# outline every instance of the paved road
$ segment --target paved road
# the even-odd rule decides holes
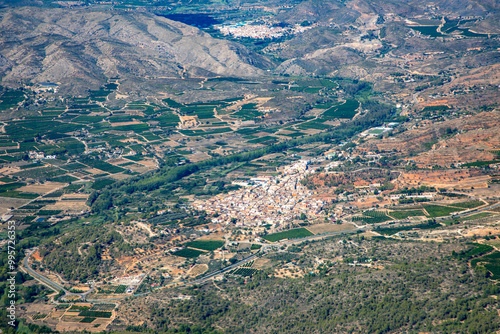
[[[500,202],[497,203],[483,208],[481,208],[468,210],[461,213],[454,214],[450,216],[440,217],[434,218],[437,220],[435,221],[441,220],[445,220],[458,218],[476,213],[478,213],[490,210],[500,206]]]
[[[83,293],[78,293],[72,292],[68,290],[58,283],[38,273],[31,268],[28,261],[33,252],[31,252],[25,257],[22,263],[23,267],[30,275],[43,284],[54,290],[56,292],[60,292],[61,290],[66,294],[63,296],[78,296],[83,299],[85,299],[87,295],[93,292],[95,286],[95,282],[89,290]]]
[[[64,287],[57,283],[52,281],[44,276],[43,276],[32,270],[28,263],[28,260],[32,253],[29,253],[24,259],[22,263],[23,264],[23,268],[33,277],[45,285],[46,285],[52,289],[56,292],[60,292],[62,290],[67,294],[73,294],[64,288]]]
[[[336,235],[349,234],[355,233],[359,231],[362,232],[372,228],[370,227],[362,227],[349,230],[334,232],[330,232],[319,235],[308,236],[303,238],[291,239],[280,242],[273,244],[267,244],[262,247],[260,251],[236,263],[215,272],[210,273],[202,277],[189,282],[184,283],[183,285],[190,285],[203,283],[207,280],[215,276],[223,273],[235,268],[252,260],[256,258],[267,250],[271,250],[273,248],[277,248],[279,249],[284,246],[286,247],[293,244],[315,239],[320,239]]]

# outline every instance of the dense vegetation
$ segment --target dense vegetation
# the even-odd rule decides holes
[[[104,249],[109,248],[111,253],[122,254],[131,253],[134,247],[133,244],[126,243],[118,232],[109,230],[105,225],[100,227],[84,227],[75,232],[72,232],[67,235],[62,237],[56,242],[52,239],[46,240],[40,248],[40,254],[44,259],[44,264],[51,270],[62,274],[66,279],[73,280],[77,280],[85,282],[89,279],[94,278],[104,269],[102,267],[110,264],[102,260],[101,256]]]
[[[149,312],[153,319],[145,328],[161,331],[172,330],[185,323],[202,328],[202,332],[212,331],[216,328],[225,333],[347,333],[351,332],[374,333],[400,332],[485,333],[495,332],[500,325],[497,300],[491,296],[500,293],[499,287],[491,282],[482,270],[472,270],[467,264],[469,257],[459,257],[449,251],[457,246],[419,243],[403,243],[387,240],[366,241],[358,238],[356,242],[363,246],[358,249],[346,248],[342,251],[346,256],[360,254],[363,247],[367,247],[369,255],[384,259],[384,269],[370,269],[331,263],[320,267],[314,273],[303,278],[289,279],[274,278],[271,270],[257,271],[246,285],[243,280],[233,279],[218,284],[220,291],[211,284],[184,290],[183,293],[192,295],[192,300],[174,301],[144,305],[142,312]],[[330,248],[339,243],[324,242],[320,247],[308,246],[308,255],[294,256],[298,264],[306,261],[316,254],[326,256]]]

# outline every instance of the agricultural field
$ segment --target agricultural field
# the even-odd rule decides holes
[[[415,229],[424,230],[437,228],[441,226],[442,225],[432,222],[427,223],[417,224],[406,226],[387,228],[381,228],[375,229],[376,232],[381,234],[388,235],[393,235],[399,232],[406,231],[410,231]]]
[[[326,120],[331,120],[336,118],[347,119],[352,119],[356,114],[356,110],[359,106],[359,102],[353,99],[349,99],[344,102],[336,106],[333,106],[325,111],[322,115],[322,118]]]
[[[500,278],[500,252],[496,251],[494,252],[475,259],[470,262],[473,267],[478,266],[482,266],[488,270],[491,274],[491,278],[495,280],[499,280]]]
[[[246,277],[250,277],[254,275],[258,270],[256,269],[247,268],[243,267],[240,267],[231,273],[231,274],[236,275],[238,275]]]
[[[421,210],[403,210],[399,211],[391,211],[387,214],[395,219],[405,219],[409,217],[424,216],[425,216],[425,213]]]
[[[104,311],[97,311],[87,310],[83,310],[77,315],[79,316],[95,318],[111,318],[112,314],[112,312]]]
[[[298,229],[287,230],[289,231],[280,232],[263,236],[262,238],[271,242],[274,242],[279,241],[285,239],[290,239],[301,238],[314,235],[314,234],[305,228],[296,228]]]
[[[16,222],[16,258],[19,280],[17,300],[20,333],[57,332],[246,333],[421,333],[490,333],[500,329],[499,304],[500,282],[498,203],[500,199],[498,86],[499,82],[497,7],[469,1],[406,2],[395,10],[393,2],[367,6],[365,2],[251,1],[71,1],[34,1],[7,1],[1,26],[7,36],[14,29],[16,43],[4,38],[0,64],[5,73],[0,91],[0,244],[10,240],[9,218]],[[54,293],[31,278],[32,269],[54,283]],[[81,34],[72,34],[75,22],[86,22]],[[233,31],[251,31],[251,37],[236,35]],[[8,286],[0,282],[0,292]]]
[[[379,211],[365,211],[361,217],[357,216],[352,218],[354,222],[355,221],[361,221],[368,224],[376,224],[381,223],[392,220],[385,212]]]
[[[459,208],[455,208],[444,206],[427,204],[422,206],[428,213],[430,218],[440,217],[447,216],[454,212],[462,211],[463,209]]]
[[[478,200],[474,200],[472,201],[460,202],[458,203],[450,204],[450,206],[456,207],[464,209],[471,209],[485,205],[486,204],[482,201]]]
[[[223,246],[225,242],[221,240],[194,240],[196,241],[189,242],[185,244],[187,247],[204,250],[208,251],[212,251],[217,249]]]
[[[473,220],[490,217],[490,216],[494,215],[494,213],[486,212],[480,212],[482,213],[478,213],[468,216],[458,219],[461,221],[468,221]]]
[[[186,258],[195,258],[204,253],[205,252],[194,249],[190,248],[189,248],[186,248],[182,249],[173,253],[172,254],[172,255]]]

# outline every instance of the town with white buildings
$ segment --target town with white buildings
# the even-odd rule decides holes
[[[312,218],[319,217],[325,201],[313,198],[313,193],[300,183],[303,178],[315,171],[309,165],[311,160],[302,160],[296,163],[286,167],[279,176],[253,178],[240,189],[226,194],[220,194],[207,200],[194,202],[193,206],[199,210],[204,210],[208,213],[213,214],[217,213],[218,217],[214,218],[215,222],[228,222],[236,219],[236,226],[257,226],[270,224],[276,226],[297,218],[303,213]]]

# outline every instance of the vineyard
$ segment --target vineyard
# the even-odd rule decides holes
[[[243,268],[239,268],[232,272],[233,275],[238,275],[246,277],[250,277],[254,275],[258,270],[257,269]]]

